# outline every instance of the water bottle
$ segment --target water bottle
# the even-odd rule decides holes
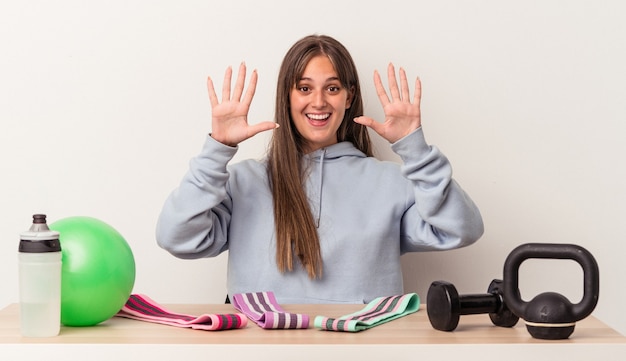
[[[18,256],[20,308],[20,325],[22,335],[28,337],[49,337],[58,335],[60,331],[61,293],[61,275],[62,255],[58,232],[50,230],[46,222],[46,214],[34,214],[33,223],[29,230],[20,234],[20,239]]]

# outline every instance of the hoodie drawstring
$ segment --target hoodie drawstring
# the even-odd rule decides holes
[[[320,161],[319,183],[319,197],[317,214],[316,219],[316,228],[319,228],[320,224],[321,213],[322,205],[322,189],[323,175],[324,163],[326,151],[325,147],[321,152]]]

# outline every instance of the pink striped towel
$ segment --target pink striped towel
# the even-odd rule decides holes
[[[214,331],[243,328],[247,327],[247,320],[246,316],[240,313],[226,314],[204,314],[200,316],[193,316],[169,311],[145,295],[136,294],[132,294],[126,303],[122,308],[115,316],[162,324],[179,327],[185,327],[194,329]]]

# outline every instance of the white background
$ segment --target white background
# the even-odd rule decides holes
[[[487,230],[481,240],[470,248],[440,253],[404,255],[406,292],[418,292],[424,302],[429,283],[440,278],[454,283],[461,293],[484,293],[492,279],[501,277],[504,260],[513,247],[526,242],[577,243],[594,253],[601,268],[600,302],[593,315],[626,334],[626,314],[623,310],[626,239],[625,143],[626,117],[626,1],[395,1],[210,1],[7,1],[0,3],[0,180],[0,307],[17,301],[17,246],[20,233],[29,227],[32,213],[46,212],[51,222],[74,215],[92,216],[107,222],[123,234],[132,248],[138,268],[134,292],[143,293],[162,303],[214,303],[224,301],[226,256],[192,261],[177,260],[155,245],[154,224],[165,197],[175,188],[210,129],[210,111],[204,80],[211,74],[220,87],[224,68],[244,62],[259,71],[260,79],[250,116],[251,121],[272,120],[276,74],[283,55],[295,40],[312,33],[330,34],[343,42],[354,55],[362,79],[367,114],[380,120],[382,113],[371,82],[374,69],[385,70],[389,61],[406,68],[411,79],[419,75],[423,83],[423,126],[428,141],[440,147],[452,162],[456,178],[481,208]],[[582,294],[582,272],[574,261],[529,261],[522,265],[520,287],[525,300],[544,290],[562,292],[577,304]],[[236,160],[263,157],[267,138],[267,134],[242,143]],[[384,141],[376,140],[379,157],[395,160]]]

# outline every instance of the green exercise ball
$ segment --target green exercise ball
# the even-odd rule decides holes
[[[115,315],[123,306],[130,296],[134,285],[135,277],[135,263],[132,250],[122,235],[111,226],[100,220],[89,217],[76,216],[62,219],[50,224],[49,229],[58,231],[62,252],[61,323],[67,326],[92,326],[107,320]]]

